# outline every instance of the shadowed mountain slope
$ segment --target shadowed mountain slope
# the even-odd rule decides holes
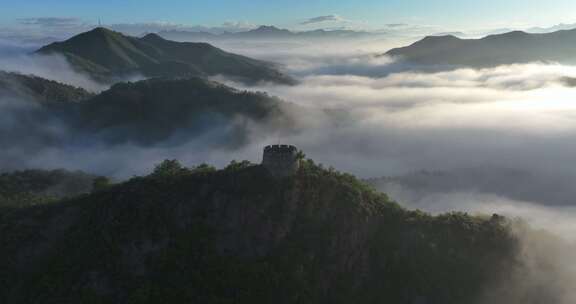
[[[481,39],[461,39],[454,36],[429,36],[409,46],[390,50],[386,55],[396,57],[411,63],[431,65],[486,67],[509,64],[536,62],[556,62],[570,64],[576,63],[576,30],[564,30],[551,33],[539,34],[531,34],[519,31],[496,35],[492,35]]]
[[[289,104],[264,93],[240,91],[227,86],[200,78],[188,78],[186,79],[153,79],[130,83],[120,83],[113,86],[108,90],[82,103],[79,109],[79,128],[93,134],[97,133],[114,142],[129,141],[143,143],[161,142],[172,137],[191,138],[222,128],[223,133],[227,133],[222,140],[232,145],[238,144],[244,141],[251,124],[259,123],[268,126],[270,131],[284,128],[288,130],[294,125],[291,114],[299,109],[296,105]]]
[[[107,90],[95,95],[79,89],[37,77],[6,73],[0,73],[0,107],[8,116],[0,127],[0,132],[5,144],[16,145],[25,144],[35,146],[46,144],[57,145],[73,142],[88,144],[93,143],[149,145],[163,143],[179,144],[203,136],[206,143],[220,146],[235,147],[247,142],[249,136],[266,136],[291,133],[303,128],[296,121],[308,115],[329,115],[320,110],[306,109],[261,92],[241,91],[219,83],[196,77],[186,78],[154,78],[137,82],[117,83]]]
[[[482,296],[489,283],[511,276],[516,265],[516,241],[509,232],[507,221],[499,217],[481,218],[460,214],[436,216],[405,210],[349,175],[323,169],[308,160],[293,177],[273,179],[264,168],[246,163],[233,163],[225,169],[218,171],[208,166],[186,169],[171,161],[163,163],[149,176],[136,178],[89,195],[42,207],[0,211],[0,296],[9,303],[167,303],[383,303],[471,303]]]
[[[52,105],[78,102],[90,98],[93,94],[83,89],[64,84],[54,81],[31,75],[26,75],[15,73],[0,71],[0,98],[23,98],[35,101],[45,105]]]
[[[39,54],[61,54],[78,70],[87,73],[98,80],[110,82],[119,79],[133,76],[156,77],[165,77],[212,76],[221,75],[249,83],[263,82],[273,82],[285,84],[293,84],[294,80],[278,71],[273,64],[226,52],[206,43],[183,43],[166,40],[155,34],[149,34],[142,38],[131,37],[103,28],[97,28],[91,31],[80,34],[65,41],[53,43],[38,50]]]

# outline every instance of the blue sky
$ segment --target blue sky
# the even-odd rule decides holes
[[[355,24],[376,28],[389,23],[403,23],[445,26],[455,30],[484,27],[499,27],[524,25],[529,26],[545,26],[565,22],[576,23],[576,0],[566,0],[529,1],[515,0],[487,0],[479,1],[457,0],[354,0],[216,0],[206,1],[184,0],[26,0],[0,0],[0,24],[17,24],[20,18],[53,17],[73,17],[94,23],[100,16],[106,23],[131,23],[161,21],[188,24],[219,25],[225,22],[233,22],[242,21],[254,24],[271,24],[287,27],[293,27],[307,18],[326,15],[336,14]]]

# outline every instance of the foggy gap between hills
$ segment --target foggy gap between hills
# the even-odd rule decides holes
[[[343,50],[326,54],[320,53],[300,57],[270,46],[265,51],[282,63],[288,71],[301,77],[301,83],[293,87],[265,84],[255,87],[245,87],[221,77],[214,78],[241,89],[261,90],[303,106],[339,109],[352,115],[335,128],[324,116],[302,117],[301,124],[314,127],[295,135],[280,138],[284,142],[296,145],[317,162],[364,177],[392,176],[405,174],[419,169],[442,170],[491,166],[522,169],[546,179],[551,176],[560,177],[572,185],[576,180],[576,113],[575,92],[566,80],[576,76],[576,67],[535,64],[505,66],[491,69],[463,69],[422,73],[414,72],[388,58],[375,58],[365,51]],[[383,189],[405,206],[437,213],[456,210],[474,213],[497,213],[513,217],[522,217],[536,229],[545,229],[562,239],[551,246],[545,246],[552,238],[538,234],[520,235],[524,240],[527,265],[534,265],[544,261],[551,263],[551,271],[543,273],[538,267],[529,270],[528,281],[538,282],[517,288],[527,288],[533,284],[559,292],[562,303],[573,303],[574,295],[568,290],[576,284],[576,271],[569,267],[575,250],[573,245],[576,219],[574,206],[552,206],[536,201],[517,201],[503,195],[466,191],[417,194],[401,186]],[[82,169],[91,172],[111,175],[122,178],[147,172],[162,159],[178,158],[187,166],[207,162],[221,167],[233,159],[246,159],[259,163],[262,146],[277,140],[275,135],[262,134],[261,125],[253,125],[251,144],[237,150],[215,149],[205,144],[225,130],[226,126],[182,145],[164,144],[145,148],[134,145],[107,146],[101,143],[66,143],[60,147],[45,147],[24,144],[5,147],[0,151],[1,167],[5,169],[16,164],[21,167]],[[76,73],[60,58],[34,58],[19,54],[17,60],[0,57],[0,69],[30,73],[98,91],[105,88]],[[5,115],[9,118],[13,100],[4,99],[0,106]],[[0,125],[4,130],[22,130],[14,127],[21,122],[5,120]],[[53,131],[66,134],[57,121],[52,121]]]

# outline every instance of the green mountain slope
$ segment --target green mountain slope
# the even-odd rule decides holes
[[[254,136],[253,128],[262,129],[258,134],[262,136],[292,133],[300,127],[295,120],[320,111],[306,109],[263,93],[242,91],[202,78],[156,78],[130,83],[117,83],[107,90],[97,94],[34,76],[0,72],[0,106],[8,118],[0,126],[0,135],[6,144],[15,147],[26,145],[36,147],[44,145],[64,145],[69,142],[121,144],[128,143],[147,145],[169,142],[177,144],[204,136],[206,144],[231,147],[240,145],[248,141],[248,136]]]
[[[153,143],[166,140],[178,133],[182,138],[192,138],[220,128],[226,135],[224,141],[231,145],[242,143],[247,135],[251,122],[269,126],[269,131],[293,129],[293,112],[297,114],[298,107],[263,93],[240,91],[224,85],[199,78],[188,78],[186,79],[153,79],[130,83],[121,83],[81,104],[79,108],[78,128],[92,134],[101,134],[108,140],[115,142],[131,141],[141,143]]]
[[[2,169],[11,169],[22,168],[15,164],[11,160],[21,154],[22,149],[29,151],[37,151],[43,147],[60,143],[69,138],[67,119],[71,118],[81,102],[95,95],[82,89],[31,75],[25,75],[0,71],[0,111],[2,115],[2,121],[0,125],[0,137],[3,148],[2,153]]]
[[[74,172],[65,170],[24,170],[0,174],[0,207],[24,207],[51,202],[67,197],[75,196],[92,191],[94,181],[99,177],[79,171]]]
[[[568,64],[576,64],[576,30],[564,30],[551,33],[539,34],[531,34],[519,31],[496,35],[492,35],[481,39],[461,39],[454,36],[429,36],[409,46],[390,50],[386,55],[397,57],[412,63],[431,65],[446,65],[480,67],[487,67],[507,64],[537,62],[556,62]]]
[[[97,28],[91,31],[80,34],[65,41],[53,43],[39,49],[36,53],[45,54],[59,54],[65,56],[74,67],[81,71],[89,74],[98,80],[110,82],[125,77],[142,75],[146,77],[176,77],[224,75],[244,82],[253,83],[262,81],[286,84],[294,84],[293,79],[281,73],[270,63],[256,60],[224,51],[205,43],[182,43],[165,40],[157,35],[151,34],[141,38],[131,37],[103,28]]]
[[[419,212],[405,210],[349,175],[323,169],[307,160],[295,176],[284,179],[273,179],[263,167],[242,162],[218,171],[207,166],[185,169],[172,162],[165,163],[147,177],[138,177],[99,192],[53,205],[16,210],[0,210],[0,297],[8,303],[279,303],[470,303],[482,296],[489,284],[509,275],[516,264],[516,241],[509,232],[507,222],[499,217],[477,218],[462,214],[449,214],[435,217]]]
[[[26,75],[15,73],[0,71],[0,98],[22,98],[35,101],[45,105],[51,105],[64,104],[78,102],[93,96],[94,95],[83,89],[60,83],[31,75]]]

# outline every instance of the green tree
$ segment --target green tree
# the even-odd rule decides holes
[[[224,169],[227,170],[232,171],[239,170],[252,166],[252,165],[249,161],[245,160],[238,162],[236,160],[232,160],[228,166]]]
[[[306,158],[306,154],[301,150],[299,150],[296,155],[296,159],[299,160],[305,160]]]
[[[189,172],[189,170],[182,165],[180,163],[178,160],[174,159],[168,160],[169,159],[162,161],[160,164],[156,165],[154,170],[152,174],[154,176],[173,176]]]
[[[217,171],[216,168],[208,164],[204,163],[202,163],[194,168],[192,171],[194,173],[204,173],[213,172]]]

